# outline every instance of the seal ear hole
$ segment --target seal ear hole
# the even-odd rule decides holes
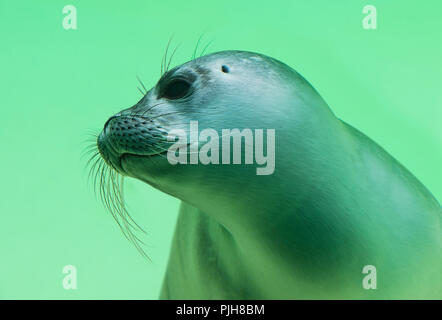
[[[222,65],[221,70],[223,71],[221,72],[228,73],[229,73],[229,67],[226,65]]]

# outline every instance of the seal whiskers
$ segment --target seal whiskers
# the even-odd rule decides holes
[[[104,160],[101,156],[96,144],[95,143],[86,147],[87,152],[94,152],[87,162],[85,167],[89,167],[88,180],[90,180],[93,176],[93,183],[94,191],[98,190],[101,201],[106,209],[110,212],[126,239],[133,243],[136,249],[145,257],[150,260],[150,259],[142,246],[146,244],[141,240],[137,233],[143,235],[146,233],[142,227],[140,227],[129,213],[126,206],[124,198],[124,176],[122,175]]]

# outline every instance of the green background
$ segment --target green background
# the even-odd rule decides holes
[[[212,41],[208,52],[231,49],[256,51],[282,60],[306,77],[326,100],[336,115],[370,136],[394,156],[421,180],[438,199],[442,199],[441,169],[442,69],[442,39],[441,1],[382,0],[231,1],[14,1],[0,0],[0,104],[1,110],[0,141],[1,145],[0,224],[0,299],[69,299],[116,298],[157,299],[166,264],[179,201],[135,180],[126,181],[127,202],[134,217],[148,232],[146,249],[153,262],[146,261],[122,235],[116,224],[95,196],[91,183],[87,182],[86,159],[80,156],[90,131],[99,132],[108,116],[136,103],[141,97],[137,89],[137,74],[149,88],[159,79],[161,58],[168,40],[174,34],[172,45],[182,43],[174,59],[175,65],[187,61],[191,56],[198,37],[203,34],[202,45]],[[62,288],[62,267],[70,264],[77,266],[78,289],[69,291]],[[78,30],[62,29],[62,9],[67,3],[77,7]],[[368,4],[376,5],[378,14],[378,30],[364,30],[362,8]]]

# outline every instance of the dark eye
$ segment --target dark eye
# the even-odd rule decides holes
[[[162,96],[168,99],[172,99],[172,100],[181,98],[187,95],[189,91],[191,86],[187,81],[181,79],[177,79],[169,82],[163,92]]]

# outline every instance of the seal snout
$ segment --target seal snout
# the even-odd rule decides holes
[[[120,156],[117,151],[113,148],[105,134],[105,130],[103,130],[97,139],[97,146],[101,156],[106,162],[108,164],[112,167],[119,172],[123,172],[121,164],[120,157]]]
[[[154,155],[165,151],[164,144],[167,139],[167,132],[156,125],[152,120],[147,117],[136,115],[116,115],[108,119],[97,141],[98,147],[103,158],[116,169],[121,169],[121,157],[126,154],[141,155]]]

